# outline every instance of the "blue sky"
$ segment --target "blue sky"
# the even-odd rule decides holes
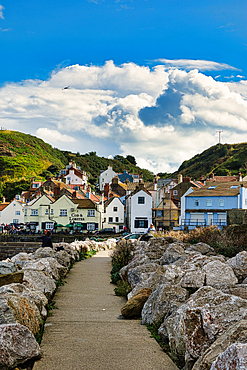
[[[99,155],[131,154],[136,156],[139,164],[156,171],[172,171],[184,160],[217,142],[216,130],[223,129],[223,139],[227,142],[247,141],[246,79],[247,73],[247,5],[246,1],[209,0],[126,0],[28,1],[0,0],[0,125],[7,128],[35,134],[58,148],[82,152],[96,150]],[[66,85],[70,86],[69,92],[61,89]],[[175,142],[179,149],[175,154],[173,149]]]

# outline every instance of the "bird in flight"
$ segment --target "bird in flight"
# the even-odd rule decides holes
[[[66,86],[61,90],[69,89],[70,87],[71,86]]]

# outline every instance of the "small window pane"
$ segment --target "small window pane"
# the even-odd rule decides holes
[[[138,197],[138,204],[145,204],[145,198],[143,197]]]

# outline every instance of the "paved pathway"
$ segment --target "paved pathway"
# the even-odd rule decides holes
[[[47,319],[45,330],[41,346],[43,356],[41,360],[35,363],[33,370],[152,370],[178,370],[171,360],[161,349],[155,340],[150,335],[145,326],[141,325],[139,320],[125,320],[120,318],[120,311],[126,300],[122,297],[116,297],[113,290],[115,285],[110,284],[110,273],[111,265],[108,251],[98,253],[92,258],[76,263],[66,279],[67,283],[59,288],[55,297],[56,305],[59,309],[53,310],[53,315]]]

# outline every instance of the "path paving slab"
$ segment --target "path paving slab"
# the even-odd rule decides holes
[[[103,251],[89,259],[76,263],[66,279],[67,283],[58,289],[55,298],[57,309],[53,309],[53,315],[47,319],[41,346],[43,357],[34,364],[33,370],[144,370],[179,370],[172,361],[162,350],[156,341],[152,338],[145,326],[141,325],[141,320],[125,320],[121,315],[121,308],[126,302],[125,298],[115,296],[113,290],[115,286],[110,283],[111,260],[108,251]]]

